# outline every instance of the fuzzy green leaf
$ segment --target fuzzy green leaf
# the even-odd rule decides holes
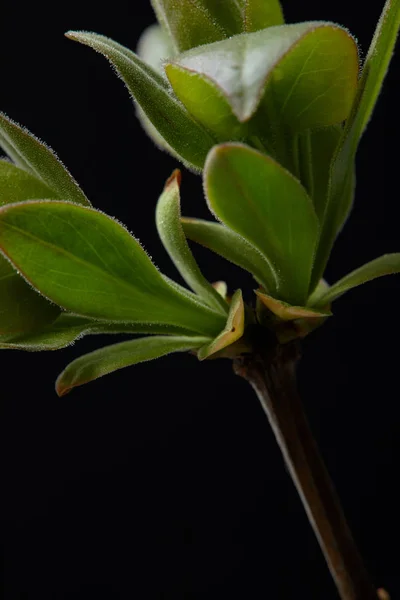
[[[238,0],[242,8],[243,22],[243,31],[250,32],[254,32],[269,27],[283,24],[284,20],[281,5],[279,0]]]
[[[224,318],[207,307],[186,291],[180,292],[177,284],[173,286],[160,274],[138,242],[128,232],[125,228],[110,217],[89,208],[59,201],[18,203],[0,208],[0,248],[10,259],[16,268],[44,295],[69,311],[85,316],[119,322],[159,323],[180,326],[209,336],[220,329]]]
[[[180,186],[181,174],[177,169],[168,180],[164,190],[158,201],[156,211],[156,225],[161,240],[170,257],[181,275],[188,285],[202,298],[204,302],[223,314],[226,315],[228,311],[227,303],[205,278],[202,274],[188,245],[180,220],[181,215],[180,202]]]
[[[168,145],[191,167],[198,170],[202,168],[207,154],[215,141],[208,132],[190,116],[185,108],[172,94],[166,81],[161,75],[142,60],[133,52],[104,36],[86,32],[68,32],[66,37],[91,47],[109,60],[125,83],[133,98],[139,105],[149,120]]]
[[[310,199],[301,185],[290,173],[269,157],[241,144],[224,144],[214,148],[210,153],[206,163],[204,177],[206,195],[210,208],[220,220],[243,237],[261,252],[276,274],[278,281],[278,298],[294,305],[303,305],[307,298],[308,288],[318,232],[318,221]]]
[[[187,238],[209,249],[252,274],[258,283],[262,285],[266,290],[273,294],[277,292],[277,286],[278,282],[276,274],[269,263],[257,249],[241,236],[227,227],[219,223],[192,218],[182,217],[181,220],[184,232]]]
[[[237,290],[234,294],[231,301],[229,312],[226,324],[222,332],[211,341],[209,341],[199,349],[198,354],[199,360],[203,360],[220,352],[241,338],[244,332],[245,322],[245,316],[243,299],[241,290]]]
[[[0,112],[0,145],[15,163],[23,169],[34,175],[53,191],[52,197],[62,198],[69,201],[85,205],[91,204],[75,180],[60,161],[52,150],[27,130],[4,115]]]
[[[151,0],[156,15],[159,22],[165,28],[174,44],[177,51],[181,52],[200,45],[224,39],[231,34],[220,23],[216,21],[208,5],[212,4],[206,0]],[[230,6],[225,6],[225,11],[230,12]]]
[[[0,255],[0,334],[33,331],[55,320],[60,312],[60,309],[38,294],[18,274],[5,258]],[[54,194],[43,182],[32,175],[9,162],[0,160],[0,206],[29,199],[53,198]]]
[[[310,192],[316,213],[320,221],[323,217],[327,200],[331,164],[341,136],[342,130],[341,126],[332,126],[304,134],[305,138],[309,134],[309,143],[310,153],[307,159],[308,164],[311,168],[312,178],[312,189]]]
[[[323,306],[333,301],[349,290],[374,279],[389,274],[400,273],[400,253],[384,255],[364,265],[350,273],[330,287],[313,305],[315,307]]]
[[[297,131],[315,127],[322,127],[341,122],[348,116],[357,86],[358,66],[357,46],[347,31],[334,24],[317,22],[311,22],[292,25],[284,25],[239,35],[223,41],[193,49],[177,57],[166,65],[166,73],[176,94],[195,117],[206,121],[202,107],[199,108],[197,79],[207,80],[214,99],[206,99],[210,108],[221,105],[221,94],[230,105],[233,113],[240,122],[248,121],[262,104],[268,119],[276,120]]]
[[[252,32],[276,25],[281,25],[284,21],[279,0],[226,0],[222,1],[210,0],[152,0],[153,7],[159,22],[161,23],[173,42],[177,51],[182,52],[198,46],[222,40],[244,32]]]
[[[105,347],[80,357],[69,364],[56,380],[56,391],[59,396],[64,396],[75,387],[79,386],[120,369],[164,356],[173,352],[186,351],[195,349],[204,344],[206,338],[198,337],[191,337],[153,336],[155,337],[142,338],[124,342]]]
[[[392,56],[400,26],[400,0],[387,0],[373,38],[363,69],[349,118],[346,123],[340,144],[332,167],[329,196],[325,211],[323,225],[312,280],[312,286],[319,280],[323,273],[337,234],[349,212],[352,182],[353,176],[352,170],[359,141],[368,123],[379,96],[386,73]]]
[[[12,349],[30,351],[42,351],[57,350],[69,346],[86,335],[97,334],[138,334],[191,335],[195,333],[179,327],[154,324],[143,324],[137,323],[133,325],[103,322],[63,312],[52,324],[45,327],[40,331],[17,335],[0,335],[0,349]]]

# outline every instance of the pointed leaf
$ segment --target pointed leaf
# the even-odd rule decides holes
[[[203,360],[230,346],[242,337],[244,331],[245,321],[244,303],[243,302],[241,290],[237,290],[232,298],[229,313],[226,324],[223,330],[215,339],[201,347],[198,352],[198,356],[199,360]]]
[[[295,305],[303,305],[306,301],[318,230],[318,222],[310,199],[301,185],[294,177],[271,158],[241,144],[224,144],[214,148],[210,153],[206,163],[204,177],[206,195],[210,208],[219,219],[232,229],[244,237],[261,252],[278,276],[278,298]]]
[[[147,117],[167,144],[193,168],[198,170],[202,168],[207,154],[214,143],[213,139],[207,131],[191,117],[182,105],[171,93],[169,87],[164,78],[131,51],[106,37],[92,33],[84,32],[68,32],[67,37],[91,47],[109,60],[125,83],[134,100],[138,103]]]
[[[257,31],[269,27],[283,24],[284,20],[281,6],[279,0],[238,0],[242,6],[244,25],[244,31],[251,32]]]
[[[160,238],[172,261],[187,284],[210,306],[225,315],[228,311],[227,303],[205,278],[202,274],[188,245],[180,220],[181,215],[180,202],[180,188],[181,174],[179,170],[175,170],[167,182],[163,192],[158,201],[156,211],[156,224]]]
[[[352,185],[352,169],[359,141],[370,119],[375,106],[392,56],[400,26],[400,0],[387,0],[373,38],[368,54],[366,58],[351,112],[346,124],[333,166],[331,174],[329,197],[324,216],[324,220],[313,276],[313,282],[318,281],[323,273],[338,231],[343,223],[351,206],[349,190]]]
[[[0,336],[0,349],[12,349],[30,351],[42,351],[57,350],[69,346],[86,335],[97,334],[114,334],[118,333],[125,334],[141,334],[187,335],[194,336],[193,332],[178,327],[155,324],[142,324],[138,323],[131,325],[127,324],[109,323],[94,320],[67,313],[62,313],[55,322],[41,330],[36,332],[18,335],[4,335]]]
[[[177,96],[181,99],[196,118],[202,117],[204,123],[206,119],[196,97],[199,85],[195,79],[208,80],[213,98],[207,100],[208,106],[221,105],[221,93],[230,105],[233,113],[241,123],[253,117],[261,102],[270,119],[278,120],[296,131],[314,127],[328,126],[342,121],[348,116],[357,86],[358,68],[358,54],[356,44],[348,32],[337,25],[319,22],[310,22],[293,25],[284,25],[239,35],[223,41],[196,48],[178,56],[166,65],[166,73]],[[275,107],[271,114],[271,101]]]
[[[187,292],[179,293],[179,286],[171,286],[152,263],[138,242],[119,224],[111,218],[90,208],[59,201],[14,203],[0,209],[0,248],[12,261],[14,265],[41,293],[69,311],[86,316],[120,322],[160,323],[184,327],[209,336],[219,330],[224,319]]]
[[[60,312],[59,308],[41,296],[26,283],[4,257],[0,255],[0,334],[32,331],[55,320]],[[27,199],[48,198],[54,197],[54,193],[41,181],[29,173],[19,168],[7,161],[0,160],[0,206]]]
[[[280,301],[268,295],[263,293],[259,290],[255,290],[256,295],[267,308],[280,319],[284,321],[290,321],[302,318],[312,319],[330,316],[332,313],[329,311],[324,311],[303,306],[294,306],[282,301]]]
[[[165,76],[164,70],[162,66],[162,61],[168,57],[174,55],[174,53],[169,37],[159,25],[155,24],[147,28],[142,34],[138,42],[137,53],[140,58],[162,76]],[[136,114],[142,126],[146,133],[160,149],[164,150],[176,157],[179,160],[183,160],[163,138],[136,102]],[[192,167],[187,165],[189,169]]]
[[[330,287],[328,291],[319,298],[317,302],[314,302],[314,307],[322,306],[333,301],[349,290],[374,279],[389,274],[400,273],[400,253],[393,253],[384,255],[364,265],[350,273]]]
[[[4,150],[17,165],[34,175],[53,190],[53,196],[85,205],[91,205],[75,180],[60,161],[52,150],[27,130],[4,115],[0,112],[0,145]]]
[[[60,397],[66,395],[72,389],[120,369],[164,356],[173,352],[181,352],[194,349],[204,344],[205,338],[199,337],[193,337],[153,336],[155,337],[142,338],[124,342],[105,347],[80,357],[69,364],[56,380],[56,392]]]
[[[156,15],[159,22],[165,28],[174,44],[177,51],[181,52],[200,45],[221,40],[231,35],[220,23],[215,20],[214,16],[207,5],[212,3],[202,0],[151,0]],[[229,11],[229,6],[225,6],[225,10]]]
[[[202,245],[252,274],[255,278],[264,288],[272,293],[276,292],[278,283],[277,276],[270,264],[257,249],[246,240],[246,239],[222,224],[193,218],[182,217],[181,220],[184,232],[187,238]]]

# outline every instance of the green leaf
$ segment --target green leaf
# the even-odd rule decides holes
[[[358,66],[357,46],[347,31],[334,24],[318,22],[311,22],[292,25],[283,25],[240,35],[212,44],[193,49],[177,57],[166,65],[166,73],[177,96],[188,106],[188,110],[197,118],[202,116],[203,109],[198,107],[198,91],[200,84],[192,81],[200,78],[209,82],[209,93],[213,93],[214,99],[207,99],[208,106],[221,105],[221,94],[230,105],[233,113],[240,122],[246,122],[253,116],[261,104],[263,111],[267,111],[267,119],[278,121],[297,131],[315,127],[322,127],[341,122],[348,116],[357,86]]]
[[[174,44],[177,51],[181,52],[200,45],[221,40],[229,36],[231,34],[215,20],[214,16],[209,9],[211,3],[203,0],[151,0],[156,15],[159,22],[165,28]],[[229,6],[224,8],[229,12]]]
[[[242,30],[249,32],[254,32],[269,27],[283,24],[284,20],[281,6],[279,0],[239,0],[242,7],[244,25]]]
[[[151,0],[158,20],[173,41],[177,51],[182,52],[198,46],[225,39],[243,32],[252,32],[276,25],[281,25],[284,21],[279,0],[224,0],[223,2],[214,0]]]
[[[202,245],[252,274],[258,283],[271,293],[276,293],[278,281],[277,276],[270,264],[257,249],[241,236],[227,227],[221,224],[193,218],[182,217],[181,220],[184,232],[187,238]]]
[[[384,255],[364,265],[350,273],[330,287],[313,305],[315,307],[326,305],[336,299],[349,290],[374,279],[389,274],[400,273],[400,253],[393,253]]]
[[[312,174],[312,190],[310,194],[313,200],[315,210],[320,222],[322,221],[328,196],[328,190],[331,164],[341,136],[342,128],[338,125],[313,131],[309,133],[310,139],[310,154],[307,158]]]
[[[212,149],[206,163],[204,177],[206,195],[210,208],[218,218],[259,250],[270,264],[278,278],[278,298],[294,305],[303,305],[307,298],[308,288],[318,232],[318,221],[310,199],[301,185],[290,173],[269,157],[241,144],[223,144]]]
[[[45,327],[40,331],[17,335],[4,335],[0,336],[0,349],[12,349],[30,351],[42,351],[57,350],[69,346],[86,335],[97,334],[136,334],[140,333],[149,334],[180,335],[193,335],[193,332],[179,327],[154,324],[143,324],[137,323],[133,325],[103,322],[90,319],[67,313],[62,313],[52,324]]]
[[[171,259],[179,272],[188,285],[210,306],[225,315],[228,311],[227,303],[205,278],[202,274],[188,245],[180,220],[181,215],[180,202],[180,187],[181,175],[179,170],[175,170],[167,182],[163,192],[158,201],[156,211],[156,225],[161,240]]]
[[[162,65],[162,61],[168,57],[173,56],[174,52],[169,37],[159,25],[155,24],[147,28],[142,34],[138,42],[137,49],[138,56],[147,64],[165,78],[165,74]],[[159,148],[166,151],[174,156],[179,160],[183,160],[163,138],[136,102],[136,114],[142,126],[146,133]],[[192,166],[187,165],[189,169]]]
[[[190,116],[181,103],[173,96],[165,79],[143,61],[133,52],[106,37],[92,33],[84,32],[68,32],[66,37],[89,46],[106,57],[114,67],[125,83],[134,100],[138,103],[149,120],[168,145],[191,167],[198,170],[202,169],[207,154],[215,141],[208,132]]]
[[[188,337],[157,336],[153,337],[142,338],[124,342],[105,347],[80,357],[69,364],[56,380],[56,392],[60,397],[65,395],[75,387],[82,385],[115,371],[132,365],[162,357],[173,352],[181,352],[195,349],[204,344],[206,338],[198,337]]]
[[[31,331],[40,328],[50,322],[54,321],[60,312],[60,309],[38,294],[26,283],[4,257],[0,255],[0,334]],[[45,198],[52,198],[55,194],[42,182],[29,173],[4,160],[0,160],[0,206],[28,199]]]
[[[53,191],[52,197],[55,197],[85,205],[91,205],[75,180],[60,161],[52,150],[27,130],[17,124],[0,112],[0,145],[15,163],[23,169],[34,175]]]
[[[241,290],[237,290],[232,297],[230,308],[226,324],[223,330],[215,339],[210,342],[208,342],[199,349],[198,355],[199,360],[203,360],[222,351],[233,344],[243,336],[245,323],[245,316],[243,299]]]
[[[368,123],[379,96],[395,45],[400,25],[400,0],[387,0],[373,38],[363,69],[357,92],[342,137],[332,168],[329,195],[329,200],[326,207],[320,241],[313,274],[313,285],[322,276],[337,234],[347,215],[351,201],[349,202],[353,166],[359,141]]]
[[[59,308],[41,296],[27,284],[7,261],[0,255],[0,334],[12,334],[32,331],[40,328],[56,319],[60,312]]]
[[[180,326],[205,335],[212,335],[220,330],[224,318],[185,291],[180,292],[177,284],[173,286],[160,274],[138,242],[123,227],[110,217],[89,208],[59,201],[42,201],[9,205],[0,209],[0,248],[35,288],[62,307],[72,312],[85,316],[119,322],[157,323]]]
[[[233,113],[232,108],[226,98],[215,86],[211,80],[176,64],[168,63],[165,67],[165,72],[175,93],[191,115],[200,123],[215,134],[219,141],[236,140],[241,140],[249,136],[251,132],[247,123],[241,123]]]
[[[10,203],[20,202],[29,199],[55,199],[59,196],[41,180],[37,178],[28,172],[5,160],[0,160],[0,206]]]

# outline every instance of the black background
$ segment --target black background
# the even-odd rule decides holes
[[[260,406],[247,384],[233,375],[229,361],[199,363],[190,355],[175,355],[118,372],[58,400],[53,383],[61,369],[74,357],[115,339],[94,337],[56,353],[1,352],[3,544],[6,600],[87,598],[201,600],[217,598],[333,600],[338,597]],[[52,146],[80,183],[95,206],[121,220],[140,239],[159,267],[168,275],[180,281],[158,239],[154,223],[154,204],[176,161],[158,151],[142,132],[126,90],[101,55],[62,37],[67,29],[94,30],[133,48],[143,28],[154,20],[148,0],[128,3],[9,3],[1,9],[0,36],[1,91],[0,108]],[[306,340],[299,376],[300,390],[314,430],[368,568],[376,584],[388,588],[393,599],[400,598],[398,484],[400,451],[398,393],[400,278],[381,278],[344,296],[334,306],[335,317]],[[325,276],[329,282],[382,253],[400,251],[398,172],[400,53],[398,49],[372,122],[359,150],[357,200],[351,217],[338,240]],[[383,1],[287,2],[284,6],[288,22],[315,19],[335,20],[351,29],[365,54]],[[250,293],[253,285],[249,275],[196,247],[196,254],[209,280],[226,279],[232,289],[242,286]],[[200,178],[185,172],[182,189],[184,214],[207,218]]]

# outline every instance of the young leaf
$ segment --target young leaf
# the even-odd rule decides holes
[[[316,308],[328,304],[339,297],[347,291],[362,284],[382,276],[389,274],[400,273],[400,253],[393,253],[384,255],[362,266],[349,274],[334,284],[312,305]]]
[[[59,201],[14,203],[0,209],[0,248],[10,259],[14,265],[35,288],[59,305],[72,312],[85,316],[119,322],[159,323],[184,327],[205,335],[212,335],[219,331],[224,318],[187,293],[180,293],[178,287],[170,285],[158,271],[135,238],[130,235],[127,230],[111,218],[90,208]]]
[[[245,319],[244,305],[241,290],[237,290],[233,296],[231,302],[229,313],[225,327],[219,335],[213,340],[208,342],[199,349],[198,354],[199,360],[203,360],[219,352],[232,344],[242,337],[244,331]]]
[[[68,32],[66,37],[89,46],[106,57],[114,67],[125,83],[134,100],[138,103],[149,120],[168,145],[194,169],[202,169],[207,153],[214,144],[214,140],[208,132],[191,117],[181,103],[172,95],[168,85],[163,77],[143,61],[134,53],[106,37],[92,33],[84,32]]]
[[[36,293],[18,274],[5,258],[0,255],[0,335],[7,333],[28,332],[39,328],[55,320],[61,310]],[[0,206],[28,199],[52,198],[55,194],[43,182],[27,172],[7,161],[0,160]]]
[[[278,279],[276,274],[269,263],[257,249],[241,236],[222,224],[193,218],[181,217],[181,223],[186,237],[191,240],[202,245],[252,274],[258,283],[259,283],[272,294],[277,292]]]
[[[298,131],[310,128],[328,126],[342,121],[348,116],[357,86],[358,68],[358,51],[354,40],[347,31],[334,24],[317,22],[273,27],[252,33],[242,34],[223,41],[193,49],[177,57],[166,65],[166,73],[176,94],[188,107],[189,111],[203,112],[196,105],[197,84],[192,83],[193,79],[200,78],[210,82],[209,92],[214,98],[206,100],[210,107],[221,104],[219,99],[222,94],[230,105],[233,113],[240,122],[248,121],[263,103],[263,110],[268,110],[273,99],[274,113],[268,117],[277,119],[293,130]]]
[[[155,337],[142,338],[124,342],[105,347],[80,357],[69,364],[56,380],[56,392],[60,397],[65,395],[74,388],[125,367],[162,357],[173,352],[186,351],[195,349],[204,344],[207,339],[200,337],[193,337],[153,336]]]
[[[243,22],[243,30],[247,32],[253,32],[264,29],[271,26],[282,25],[284,21],[282,10],[279,0],[238,0],[242,6]]]
[[[349,190],[352,185],[352,170],[359,141],[368,123],[378,98],[390,61],[396,41],[400,25],[400,0],[387,0],[377,27],[367,56],[364,65],[356,96],[353,103],[332,168],[330,183],[329,197],[326,207],[318,250],[312,280],[312,286],[319,280],[323,273],[338,231],[347,215],[349,208]]]
[[[204,0],[151,0],[156,15],[159,22],[165,28],[174,44],[177,51],[181,52],[200,45],[221,40],[231,35],[220,23],[216,21],[207,4]],[[225,10],[229,12],[229,6],[225,6]]]
[[[34,175],[53,191],[53,196],[84,205],[91,205],[75,180],[60,161],[52,150],[27,130],[4,115],[0,112],[0,145],[18,166]]]
[[[53,323],[36,332],[17,335],[0,335],[0,349],[12,349],[30,351],[42,351],[57,350],[69,346],[86,335],[95,334],[136,334],[140,333],[145,334],[184,335],[192,336],[196,333],[179,327],[154,324],[143,324],[137,323],[133,325],[103,322],[63,312]]]
[[[181,175],[179,170],[175,170],[167,182],[164,190],[158,201],[156,211],[156,225],[161,240],[170,257],[181,275],[188,285],[210,306],[225,315],[228,311],[227,303],[205,278],[202,274],[188,245],[180,220],[181,215],[180,202],[180,187]]]
[[[318,232],[318,221],[311,202],[304,189],[294,177],[271,158],[241,144],[223,144],[214,148],[210,153],[205,166],[204,181],[206,195],[210,208],[220,220],[243,237],[260,251],[271,266],[278,278],[278,298],[294,305],[303,305],[307,298],[308,288]]]
[[[265,294],[258,290],[255,290],[256,295],[267,308],[280,319],[284,321],[290,321],[302,318],[311,319],[331,316],[331,311],[325,311],[303,306],[294,306],[282,301],[277,300],[271,296]]]

